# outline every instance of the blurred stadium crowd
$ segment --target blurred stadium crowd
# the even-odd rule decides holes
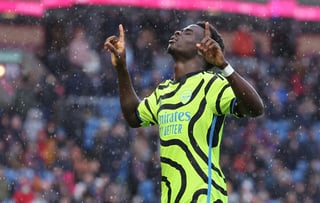
[[[1,78],[0,149],[0,202],[34,203],[93,202],[113,203],[132,202],[159,203],[160,187],[158,135],[156,127],[133,129],[128,127],[122,117],[119,105],[116,77],[110,62],[110,58],[102,49],[105,37],[118,33],[118,23],[123,23],[127,31],[127,62],[136,89],[141,97],[148,95],[160,81],[171,76],[171,58],[165,51],[167,42],[173,31],[207,17],[194,12],[177,20],[172,12],[161,11],[148,16],[141,14],[119,16],[118,12],[105,14],[96,20],[100,27],[79,23],[72,27],[72,34],[68,36],[59,34],[59,29],[52,28],[51,41],[47,40],[45,50],[34,55],[26,53],[19,74],[12,74],[11,84]],[[221,153],[221,164],[228,181],[229,203],[316,203],[320,201],[320,112],[319,108],[320,64],[319,54],[299,56],[281,54],[277,56],[260,52],[249,31],[239,27],[239,40],[235,40],[226,53],[230,63],[255,86],[263,98],[266,106],[265,116],[254,119],[227,118]],[[250,49],[243,49],[243,40]],[[99,30],[99,35],[89,35]]]

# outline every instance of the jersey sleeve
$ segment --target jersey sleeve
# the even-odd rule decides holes
[[[228,84],[225,89],[221,96],[220,101],[219,99],[217,103],[217,107],[218,111],[220,108],[220,112],[217,113],[225,114],[229,114],[234,115],[237,117],[239,117],[238,113],[236,112],[236,108],[237,100],[232,89],[230,85]]]
[[[212,85],[208,93],[207,98],[211,101],[211,105],[214,107],[213,110],[214,113],[220,115],[233,115],[237,117],[241,117],[242,116],[238,114],[236,110],[237,100],[233,91],[229,83],[228,82],[225,78],[218,78]]]
[[[157,118],[157,112],[158,108],[156,95],[155,90],[151,95],[143,99],[138,106],[137,111],[137,115],[141,122],[140,125],[143,126],[149,126],[154,125],[158,123]]]

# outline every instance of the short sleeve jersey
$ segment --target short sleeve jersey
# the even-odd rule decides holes
[[[151,95],[143,99],[137,109],[137,114],[141,122],[141,126],[159,125],[160,147],[161,173],[161,202],[165,203],[172,202],[227,202],[227,195],[225,178],[219,166],[220,144],[222,136],[223,126],[226,115],[231,114],[237,115],[233,111],[236,100],[235,96],[227,80],[219,74],[206,71],[204,71],[189,74],[178,81],[167,80],[162,83],[153,91]]]

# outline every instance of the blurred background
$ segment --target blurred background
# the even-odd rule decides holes
[[[16,203],[65,203],[69,202],[102,203],[158,203],[160,198],[160,178],[158,136],[158,129],[154,127],[135,129],[129,128],[123,118],[120,110],[115,72],[110,62],[110,56],[103,51],[103,43],[108,36],[118,34],[118,23],[124,24],[127,43],[127,63],[136,90],[140,97],[148,95],[158,83],[172,76],[172,61],[166,50],[169,38],[174,31],[201,20],[209,20],[222,34],[226,47],[226,56],[233,67],[249,80],[263,97],[266,107],[265,115],[256,119],[236,119],[231,117],[227,118],[221,153],[221,166],[227,178],[229,198],[229,203],[320,203],[320,89],[320,0],[224,0],[173,1],[155,0],[151,1],[117,0],[77,0],[62,1],[54,0],[0,0],[0,201]]]

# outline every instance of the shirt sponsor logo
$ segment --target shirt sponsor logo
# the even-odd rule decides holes
[[[187,112],[175,112],[169,113],[165,112],[165,113],[159,115],[159,128],[160,136],[177,135],[182,134],[182,123],[190,121],[191,117],[190,112],[186,111]]]

